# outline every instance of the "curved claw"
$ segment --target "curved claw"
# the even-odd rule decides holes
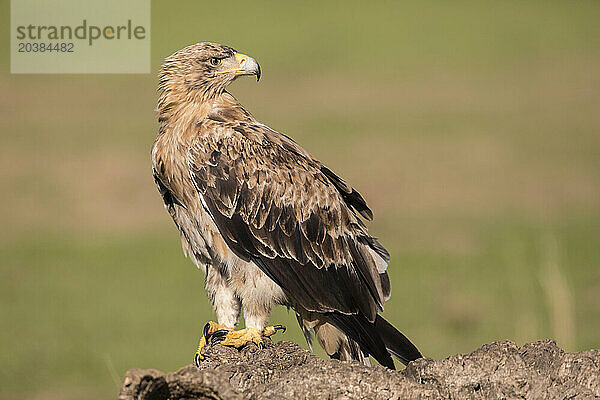
[[[209,341],[210,339],[210,344],[213,345],[217,343],[219,343],[224,340],[226,336],[230,331],[225,329],[221,329],[221,330],[216,331],[211,335],[210,336]]]
[[[224,336],[228,331],[222,329],[212,332],[210,331],[216,329],[221,326],[213,322],[209,322],[204,325],[203,330],[203,335],[200,340],[196,353],[194,357],[194,362],[198,368],[200,364],[205,358],[201,355],[202,350],[206,345],[210,344],[214,344],[215,342],[223,340]]]
[[[203,329],[203,336],[206,338],[208,338],[209,335],[210,323],[206,323]]]
[[[216,331],[210,336],[223,336],[227,335],[230,331],[231,330],[225,329],[221,329]]]
[[[263,329],[262,334],[262,335],[266,337],[270,337],[277,333],[278,331],[282,331],[285,332],[286,328],[285,326],[281,325],[276,325],[272,326],[268,326]]]

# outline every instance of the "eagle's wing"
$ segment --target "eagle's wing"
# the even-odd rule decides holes
[[[372,323],[389,294],[389,282],[386,271],[388,253],[368,232],[354,211],[370,218],[372,215],[362,197],[290,139],[261,124],[237,122],[217,125],[204,124],[199,129],[211,129],[210,135],[201,134],[189,150],[188,163],[191,177],[207,210],[230,248],[241,258],[254,261],[266,274],[282,287],[292,302],[310,311],[323,313],[362,314]]]

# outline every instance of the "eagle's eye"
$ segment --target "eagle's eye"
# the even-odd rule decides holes
[[[216,67],[217,66],[222,62],[222,60],[218,58],[212,58],[211,57],[210,62],[211,65]]]

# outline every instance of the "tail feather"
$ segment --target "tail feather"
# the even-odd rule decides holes
[[[392,357],[388,351],[385,344],[382,339],[377,333],[375,329],[374,323],[368,321],[364,316],[358,315],[348,315],[333,313],[328,316],[334,325],[354,341],[358,343],[362,351],[366,352],[372,356],[382,365],[394,370],[395,368]]]
[[[376,331],[379,335],[384,343],[385,343],[386,349],[405,365],[409,362],[423,357],[414,344],[404,335],[400,332],[392,325],[378,314],[374,324]]]
[[[411,341],[381,316],[377,315],[375,322],[368,321],[364,316],[356,315],[331,314],[330,317],[333,324],[346,334],[349,338],[358,343],[362,351],[371,355],[382,365],[394,370],[395,368],[391,355],[393,355],[405,365],[412,361],[422,357],[421,353]]]
[[[411,341],[381,316],[377,315],[375,321],[371,322],[365,317],[361,315],[349,315],[337,313],[329,313],[319,318],[311,318],[311,315],[297,315],[299,323],[310,346],[310,332],[313,328],[320,345],[330,357],[341,360],[356,360],[366,365],[370,365],[369,355],[373,356],[380,364],[391,369],[395,369],[392,355],[404,364],[422,357],[420,352]]]

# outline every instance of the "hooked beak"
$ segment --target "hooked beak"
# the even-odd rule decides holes
[[[234,56],[238,64],[238,67],[221,71],[217,71],[218,74],[225,73],[234,73],[237,75],[256,75],[258,82],[261,76],[261,72],[260,67],[256,60],[244,54],[239,53],[235,53]]]
[[[240,67],[238,73],[242,75],[256,75],[258,82],[261,76],[261,72],[259,64],[253,58],[246,55],[239,53],[237,53],[234,55]]]

